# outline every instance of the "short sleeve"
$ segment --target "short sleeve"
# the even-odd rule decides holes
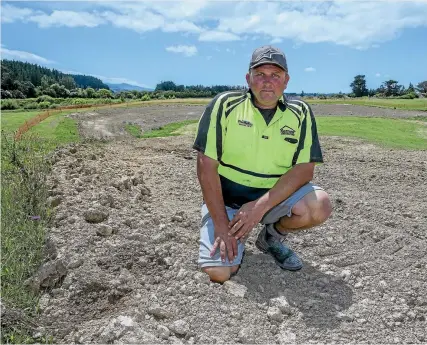
[[[293,159],[293,165],[303,163],[308,163],[312,162],[317,163],[323,163],[323,157],[318,136],[317,127],[314,115],[309,105],[304,102],[302,105],[303,107],[304,118],[301,127],[299,142],[298,147]]]
[[[222,140],[223,136],[222,115],[222,107],[220,107],[221,99],[225,94],[219,94],[212,100],[206,108],[201,117],[198,124],[195,141],[194,140],[193,148],[198,151],[215,160],[219,161],[222,154]]]

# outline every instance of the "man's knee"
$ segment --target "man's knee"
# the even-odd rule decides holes
[[[326,221],[330,216],[332,212],[332,204],[330,200],[329,196],[326,192],[322,190],[318,190],[317,192],[316,190],[316,202],[312,204],[312,206],[310,209],[310,213],[314,223],[316,224],[320,224]]]
[[[332,212],[332,205],[330,199],[328,195],[325,191],[321,190],[317,190],[313,192],[308,194],[293,207],[292,212],[298,215],[305,216],[313,225],[317,225],[322,223],[327,220],[330,216]]]
[[[208,267],[202,268],[203,271],[209,275],[211,281],[219,283],[223,283],[226,281],[230,279],[231,274],[237,272],[239,265],[234,265],[236,266],[228,267],[224,267],[220,266],[214,267]]]

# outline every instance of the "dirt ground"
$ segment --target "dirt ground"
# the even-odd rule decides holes
[[[124,124],[136,124],[140,126],[143,131],[160,127],[168,123],[187,120],[198,120],[206,107],[200,105],[168,104],[164,105],[122,108],[102,108],[98,110],[85,113],[79,113],[71,114],[70,117],[79,120],[80,132],[84,137],[90,137],[98,139],[109,139],[115,137],[131,137],[124,129]],[[310,106],[316,116],[328,115],[331,116],[344,116],[348,115],[403,118],[408,117],[421,116],[425,116],[427,112],[417,111],[410,111],[373,107],[344,104],[315,104]]]
[[[427,152],[385,149],[356,140],[334,137],[320,137],[326,163],[316,168],[315,181],[329,193],[334,207],[333,216],[320,227],[289,236],[289,244],[302,258],[305,267],[297,272],[282,271],[271,257],[258,251],[254,244],[259,227],[253,231],[246,245],[246,254],[239,273],[224,285],[213,283],[197,267],[199,229],[202,197],[195,170],[195,152],[191,148],[192,138],[186,136],[140,140],[128,138],[120,128],[126,122],[139,123],[146,129],[174,121],[198,118],[203,110],[200,106],[160,106],[129,109],[106,110],[78,115],[82,134],[91,137],[117,137],[105,143],[97,141],[75,145],[57,151],[52,158],[55,164],[51,182],[50,201],[57,209],[48,244],[50,258],[31,282],[34,288],[47,288],[41,300],[40,334],[51,334],[61,343],[162,343],[166,344],[265,343],[281,344],[296,343],[344,343],[349,344],[426,343],[427,285],[427,197]],[[351,107],[344,108],[360,115],[405,116],[417,114],[376,108]],[[344,114],[338,106],[322,106],[314,111]],[[100,128],[112,134],[107,136]]]

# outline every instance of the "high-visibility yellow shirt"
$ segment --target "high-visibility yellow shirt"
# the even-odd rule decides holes
[[[314,116],[308,104],[300,100],[286,100],[284,96],[280,98],[276,111],[268,125],[259,110],[253,103],[253,96],[250,90],[246,92],[225,92],[216,96],[207,107],[200,119],[193,148],[219,162],[218,172],[220,176],[221,184],[225,205],[236,208],[247,202],[252,201],[260,197],[275,185],[280,177],[297,164],[311,162],[322,163],[323,160]]]

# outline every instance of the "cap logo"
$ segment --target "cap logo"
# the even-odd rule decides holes
[[[275,51],[270,48],[268,50],[255,59],[254,63],[259,61],[264,58],[269,58],[267,59],[272,60],[272,56],[274,55],[278,55],[282,56],[284,55]]]

